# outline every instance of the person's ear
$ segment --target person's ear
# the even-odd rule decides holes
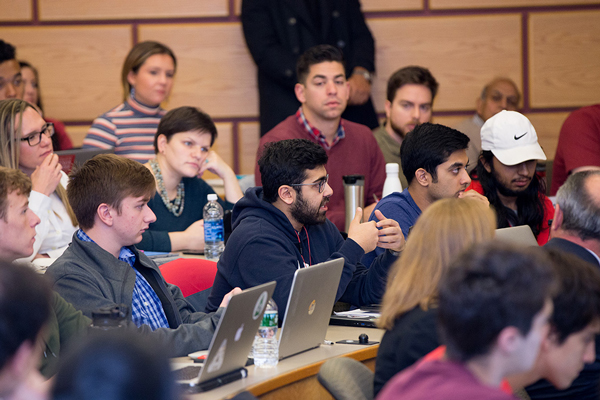
[[[512,354],[519,350],[519,346],[522,336],[518,328],[512,326],[508,326],[500,331],[496,340],[496,344],[499,350],[506,354]]]
[[[136,73],[135,73],[132,71],[130,71],[127,76],[127,80],[129,84],[133,87],[135,86],[136,78]]]
[[[490,173],[491,173],[492,169],[490,163],[486,161],[482,154],[481,156],[480,154],[479,160],[482,164],[487,172]]]
[[[303,104],[306,102],[305,91],[305,87],[304,85],[300,83],[296,83],[295,87],[294,88],[295,94],[299,102]]]
[[[547,335],[542,339],[540,351],[547,351],[560,346],[559,341],[558,333],[550,329]]]
[[[157,138],[157,145],[158,151],[159,153],[163,153],[165,149],[165,147],[168,141],[165,135],[164,134],[160,134]]]
[[[478,96],[476,102],[476,110],[477,114],[481,117],[483,117],[484,105],[484,100],[480,98],[482,97],[480,96]]]
[[[389,100],[386,100],[384,105],[386,118],[388,123],[390,123],[390,116],[391,112],[392,104]]]
[[[424,187],[428,187],[430,185],[431,181],[431,176],[425,169],[421,168],[419,168],[415,173],[415,178],[420,185]]]
[[[290,205],[295,201],[296,197],[296,192],[291,186],[285,185],[283,185],[279,187],[278,191],[278,195],[279,197],[285,204]]]
[[[558,231],[561,227],[564,219],[564,214],[559,204],[555,204],[555,211],[553,217],[552,223],[550,227],[550,230],[551,234]]]
[[[98,207],[97,209],[96,216],[100,222],[101,222],[110,227],[112,227],[114,222],[113,215],[111,214],[116,212],[116,210],[107,204],[105,203],[101,203]]]

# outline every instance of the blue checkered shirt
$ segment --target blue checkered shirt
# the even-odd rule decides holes
[[[152,330],[159,328],[169,328],[168,322],[159,298],[148,282],[138,270],[133,267],[136,259],[135,255],[128,247],[122,247],[118,259],[127,263],[134,269],[136,276],[132,299],[132,320],[137,326],[146,325],[150,326]],[[76,234],[79,239],[86,242],[95,242],[79,228]]]
[[[319,143],[324,149],[329,150],[337,143],[341,140],[345,138],[345,132],[344,128],[342,124],[342,120],[340,118],[340,123],[334,139],[331,145],[329,145],[324,134],[319,130],[316,127],[312,126],[306,118],[303,112],[302,107],[300,107],[297,112],[296,115],[297,122],[304,127],[307,133],[318,141]]]

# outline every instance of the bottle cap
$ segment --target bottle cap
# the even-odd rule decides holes
[[[213,194],[208,194],[207,196],[207,200],[210,201],[216,201],[217,199],[217,194],[211,193]]]
[[[398,173],[399,171],[399,164],[397,163],[387,163],[386,166],[386,173]]]

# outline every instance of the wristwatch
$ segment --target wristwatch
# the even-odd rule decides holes
[[[370,85],[372,82],[372,75],[369,71],[362,69],[355,69],[352,74],[353,75],[360,75],[364,77],[369,83]]]

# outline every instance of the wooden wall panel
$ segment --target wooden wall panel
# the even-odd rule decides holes
[[[361,0],[362,12],[379,11],[407,10],[419,10],[424,8],[423,0],[397,0],[393,1],[385,0]]]
[[[256,161],[256,156],[260,139],[260,131],[258,123],[239,123],[239,130],[238,139],[240,152],[239,153],[239,161],[240,169],[239,174],[254,174],[254,170]]]
[[[373,98],[378,112],[383,112],[385,99],[385,90],[388,78],[395,70],[408,65],[419,65],[429,68],[440,84],[440,88],[435,103],[436,110],[467,110],[473,108],[475,98],[485,83],[496,76],[508,76],[519,84],[522,80],[521,20],[518,14],[481,16],[397,18],[368,20],[369,25],[376,39],[376,56],[377,74],[373,90]]]
[[[228,12],[228,0],[129,0],[125,1],[119,0],[86,1],[76,0],[39,0],[40,20],[77,20],[126,19],[196,17],[203,17],[226,16]]]
[[[83,141],[91,125],[76,125],[74,126],[66,126],[67,132],[72,141],[74,147],[80,147],[83,145]]]
[[[600,11],[580,11],[582,12],[538,13],[530,15],[530,32],[529,37],[530,49],[531,103],[532,107],[575,107],[600,102]]]
[[[549,160],[553,160],[555,156],[560,130],[564,121],[570,113],[561,112],[559,113],[527,113],[526,115],[530,120],[535,129],[538,136],[538,140],[546,155]]]
[[[211,149],[218,153],[221,158],[230,166],[233,168],[234,163],[233,134],[233,123],[216,123],[218,135],[217,139]]]
[[[76,26],[0,28],[0,37],[15,45],[20,58],[28,61],[39,69],[42,95],[47,115],[62,120],[91,120],[102,113],[119,104],[122,99],[122,92],[120,84],[120,72],[123,61],[132,44],[131,30],[128,26],[114,25],[105,26]]]
[[[538,6],[574,5],[589,4],[598,4],[598,0],[429,0],[430,8],[435,9],[470,8],[490,8],[513,7]]]
[[[434,111],[434,115],[431,122],[433,123],[440,124],[453,128],[454,128],[460,124],[464,119],[471,118],[471,115],[465,116],[436,116]]]
[[[258,116],[258,96],[256,82],[256,69],[244,41],[240,23],[206,24],[170,25],[142,25],[139,29],[140,40],[159,40],[171,47],[178,58],[178,69],[174,87],[169,104],[169,108],[185,105],[192,105],[201,108],[213,117]]]
[[[26,21],[31,20],[32,16],[32,5],[31,0],[0,0],[0,10],[3,10],[0,14],[0,21]]]
[[[388,0],[361,0],[362,12],[386,11],[407,10],[419,10],[424,8],[423,0],[396,0],[392,1]],[[241,6],[242,0],[235,0],[234,9],[235,15],[241,15]]]
[[[553,160],[556,150],[560,129],[564,121],[569,114],[570,113],[560,112],[558,113],[527,113],[525,114],[530,120],[536,130],[538,136],[538,140],[545,152],[548,159]],[[470,118],[470,116],[435,116],[432,122],[441,124],[455,128],[464,118]]]

